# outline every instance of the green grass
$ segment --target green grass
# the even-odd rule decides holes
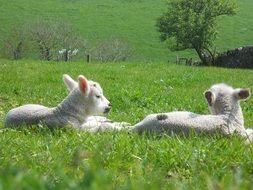
[[[253,159],[252,145],[245,146],[242,139],[235,136],[228,138],[213,137],[211,138],[194,134],[189,138],[170,137],[140,136],[127,131],[92,134],[85,132],[77,132],[68,128],[60,130],[51,131],[45,128],[35,127],[35,128],[18,130],[0,129],[0,189],[252,189],[253,181]],[[104,90],[104,94],[113,103],[113,111],[107,116],[111,119],[129,122],[133,124],[141,120],[147,114],[157,112],[168,112],[174,110],[185,110],[205,114],[209,112],[202,93],[214,83],[225,82],[235,87],[249,87],[253,90],[253,70],[228,69],[205,67],[189,67],[163,63],[142,63],[138,62],[119,64],[95,64],[17,61],[0,60],[0,128],[2,128],[5,115],[11,108],[28,103],[35,103],[50,106],[55,106],[67,95],[67,91],[61,79],[63,74],[67,73],[74,77],[83,74],[88,78],[99,82]],[[245,118],[245,126],[253,126],[253,98],[241,103]]]
[[[0,19],[1,17],[0,39],[7,35],[14,26],[18,26],[38,18],[51,19],[49,18],[66,20],[72,24],[79,31],[82,36],[93,44],[105,39],[117,38],[127,42],[134,51],[133,60],[150,61],[148,60],[168,61],[175,62],[177,53],[182,57],[192,57],[196,58],[196,53],[192,51],[176,52],[169,52],[166,48],[159,40],[159,34],[155,26],[156,20],[166,9],[165,0],[103,0],[53,0],[45,0],[41,1],[33,0],[20,0],[16,1],[12,0],[8,1],[4,0],[0,0]],[[239,47],[245,45],[251,45],[253,40],[253,14],[252,10],[253,0],[238,0],[238,12],[236,16],[230,17],[221,17],[219,20],[219,30],[220,32],[216,41],[217,50],[222,51],[231,48]]]

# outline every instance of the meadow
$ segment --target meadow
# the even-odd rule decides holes
[[[59,129],[51,131],[43,126],[19,129],[5,129],[3,125],[5,115],[11,108],[29,103],[36,103],[52,107],[61,102],[68,92],[62,81],[62,74],[69,73],[74,79],[80,74],[100,83],[104,90],[105,96],[111,101],[113,108],[107,117],[114,120],[127,122],[134,124],[150,113],[157,112],[167,112],[175,110],[185,110],[204,114],[208,114],[208,108],[202,93],[214,83],[224,82],[235,87],[248,87],[253,89],[253,70],[228,69],[209,67],[190,67],[160,62],[147,63],[135,62],[116,64],[107,64],[74,62],[66,63],[61,62],[19,61],[10,61],[1,59],[0,64],[0,183],[0,189],[252,189],[253,181],[253,156],[252,145],[245,146],[242,139],[235,135],[229,138],[223,138],[218,136],[210,137],[193,134],[188,138],[178,137],[146,135],[140,136],[126,130],[94,134],[86,132],[78,132],[70,128]],[[253,126],[253,97],[241,103],[245,119],[245,126]]]

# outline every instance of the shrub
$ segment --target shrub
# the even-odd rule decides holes
[[[119,40],[120,39],[110,39],[112,40],[107,40],[100,43],[95,49],[93,55],[94,59],[104,63],[107,62],[116,62],[125,61],[131,57],[131,52],[130,48],[127,43],[124,42]]]

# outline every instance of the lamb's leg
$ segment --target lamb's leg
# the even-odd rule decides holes
[[[86,122],[82,124],[81,129],[81,130],[85,130],[91,132],[101,132],[113,130],[120,130],[128,127],[131,124],[124,122],[117,122],[110,120],[105,117],[97,116],[92,116],[88,118]]]

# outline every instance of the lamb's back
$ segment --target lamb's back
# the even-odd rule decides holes
[[[134,130],[140,133],[147,131],[151,131],[153,132],[160,133],[167,132],[168,134],[172,134],[187,135],[192,131],[204,133],[209,134],[216,133],[218,129],[222,134],[227,133],[226,131],[227,129],[226,122],[223,118],[219,116],[207,115],[200,115],[190,112],[170,112],[168,113],[164,113],[152,114],[146,117],[145,119],[134,126]]]
[[[41,120],[45,117],[45,113],[49,113],[47,112],[51,109],[46,107],[45,106],[33,104],[27,104],[13,109],[8,112],[6,116],[5,123],[5,127],[14,127],[22,125],[34,125],[39,124]]]

